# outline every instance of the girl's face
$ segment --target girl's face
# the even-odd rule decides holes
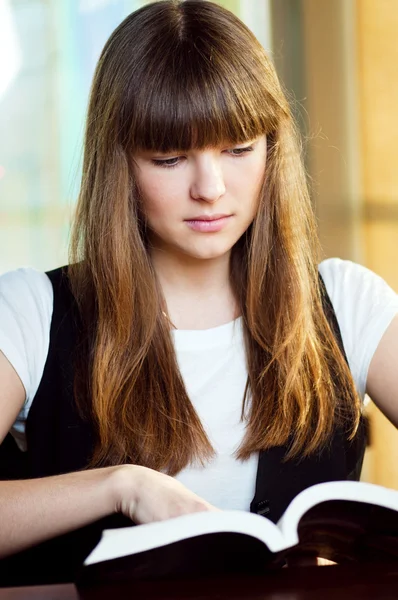
[[[257,207],[259,194],[264,177],[266,158],[266,137],[262,136],[253,141],[231,146],[214,147],[184,152],[171,152],[167,154],[142,151],[134,155],[134,169],[143,200],[143,211],[146,218],[152,249],[198,259],[214,259],[227,254],[253,221]]]

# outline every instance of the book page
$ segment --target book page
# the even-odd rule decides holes
[[[398,511],[398,492],[378,485],[363,482],[349,481],[335,481],[318,484],[306,489],[294,498],[279,521],[278,525],[285,539],[288,546],[296,545],[299,541],[297,532],[300,521],[307,511],[313,507],[323,502],[334,501],[349,501],[374,505]]]
[[[104,561],[147,551],[160,546],[165,546],[186,539],[216,533],[228,532],[247,535],[264,542],[271,552],[277,552],[284,548],[283,537],[278,527],[269,520],[256,514],[240,511],[220,511],[218,512],[203,512],[186,515],[165,521],[117,529],[105,530],[99,543],[85,561],[84,565],[89,565]]]

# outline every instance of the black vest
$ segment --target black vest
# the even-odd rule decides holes
[[[9,434],[0,446],[0,479],[16,479],[42,477],[85,469],[93,449],[93,433],[88,423],[80,418],[75,408],[73,390],[74,371],[73,360],[79,328],[79,317],[74,299],[70,290],[66,267],[47,273],[53,286],[54,296],[54,307],[51,325],[49,351],[40,385],[30,410],[26,426],[27,452],[22,454]],[[366,444],[364,424],[362,420],[357,435],[351,443],[342,432],[337,428],[326,448],[306,459],[283,461],[288,447],[276,447],[266,451],[260,452],[255,494],[250,507],[251,511],[265,516],[275,522],[279,519],[291,500],[302,490],[317,483],[334,480],[359,479]],[[119,515],[114,515],[86,527],[54,539],[0,561],[0,585],[22,585],[73,581],[76,573],[85,558],[98,541],[104,528],[132,525],[130,521]],[[340,331],[331,302],[322,281],[324,310],[344,354]]]

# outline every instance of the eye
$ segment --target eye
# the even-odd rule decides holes
[[[243,155],[246,153],[253,151],[253,146],[246,146],[248,147],[234,148],[226,151],[230,154],[230,155],[238,157]]]
[[[171,157],[173,158],[161,159],[152,159],[152,163],[157,166],[159,166],[165,168],[172,168],[178,165],[181,161],[182,157]]]

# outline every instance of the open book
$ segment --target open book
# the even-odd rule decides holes
[[[347,481],[320,483],[306,489],[294,498],[277,524],[258,514],[240,511],[201,512],[154,523],[104,531],[99,543],[85,560],[80,581],[89,583],[131,579],[150,579],[212,575],[241,572],[260,573],[283,566],[288,558],[300,554],[322,557],[339,563],[352,562],[393,561],[398,559],[398,491],[367,483]]]

